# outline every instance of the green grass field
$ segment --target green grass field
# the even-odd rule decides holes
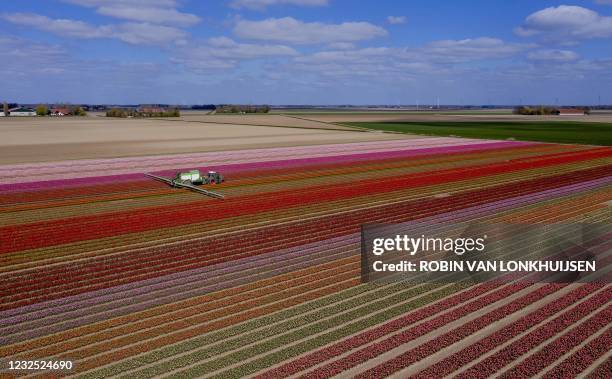
[[[439,122],[357,122],[343,123],[348,125],[376,130],[389,131],[424,135],[447,136],[456,136],[472,138],[499,139],[511,139],[550,142],[612,146],[612,123],[580,122]]]

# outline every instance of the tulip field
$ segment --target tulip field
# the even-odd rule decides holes
[[[407,139],[180,154],[0,165],[0,365],[0,374],[10,377],[155,378],[278,378],[383,377],[532,378],[612,378],[612,284],[612,239],[606,237],[593,246],[601,278],[586,283],[522,281],[411,283],[362,283],[360,267],[360,227],[365,223],[492,221],[531,224],[549,222],[612,222],[612,147],[446,137],[418,137]],[[211,188],[226,196],[221,200],[170,187],[142,175],[146,172],[171,178],[179,170],[196,169],[221,171],[227,181]],[[9,360],[72,361],[72,370],[7,370]],[[528,238],[519,244],[536,252],[539,245]]]

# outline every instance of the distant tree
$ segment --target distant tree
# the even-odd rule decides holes
[[[77,106],[71,109],[71,114],[75,116],[86,116],[87,114],[83,108],[79,106]]]
[[[513,111],[514,114],[522,115],[527,114],[527,107],[522,106],[518,106],[514,108]]]
[[[270,111],[270,107],[267,105],[235,105],[237,104],[232,105],[226,104],[228,105],[220,105],[216,107],[216,113],[226,113],[239,114],[246,113],[244,114],[253,113],[267,113]]]
[[[49,111],[47,106],[43,104],[39,104],[36,108],[36,112],[37,116],[44,116],[48,115]]]
[[[513,109],[513,114],[526,115],[548,115],[559,114],[559,110],[555,107],[543,106],[542,105],[536,108],[532,108],[528,106],[520,106]]]
[[[106,117],[112,117],[127,118],[128,116],[127,112],[121,109],[114,108],[109,110],[106,113]]]

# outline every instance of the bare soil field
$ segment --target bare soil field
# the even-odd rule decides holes
[[[342,130],[351,129],[340,125],[334,125],[324,121],[313,120],[308,117],[272,114],[256,114],[236,115],[230,114],[226,115],[222,114],[208,115],[202,112],[183,112],[179,120],[190,122],[227,124],[246,125],[275,126],[301,128],[305,128]]]
[[[293,146],[398,139],[411,137],[373,132],[366,132],[318,129],[269,127],[254,125],[208,122],[204,123],[179,120],[160,120],[110,119],[102,117],[91,116],[80,118],[12,118],[0,119],[0,163],[6,164],[11,163],[147,155],[215,151],[270,147]],[[218,116],[214,119],[224,118],[229,121],[238,116]],[[286,118],[295,125],[301,124],[302,120]],[[250,116],[265,119],[269,116]]]

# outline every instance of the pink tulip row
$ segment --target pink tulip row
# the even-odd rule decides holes
[[[440,327],[505,298],[515,292],[531,286],[525,283],[513,285],[508,285],[498,288],[500,283],[486,283],[452,296],[439,302],[410,313],[405,316],[359,334],[355,336],[317,352],[306,356],[296,362],[292,362],[273,371],[264,374],[261,378],[283,377],[293,374],[295,370],[302,370],[325,361],[331,357],[340,355],[386,335],[391,335],[384,340],[365,347],[308,373],[304,377],[311,378],[331,377],[376,357],[386,352],[433,331]],[[435,314],[440,314],[432,319],[419,324],[418,322]],[[391,334],[416,323],[418,324],[396,334]],[[463,303],[464,304],[445,313],[443,311]],[[476,297],[478,300],[468,301]],[[294,369],[293,364],[298,364]]]
[[[272,370],[265,372],[257,376],[257,379],[267,379],[287,377],[326,361],[331,358],[339,356],[351,350],[369,343],[371,341],[380,338],[433,315],[440,313],[469,300],[476,296],[482,295],[501,286],[500,282],[484,283],[470,288],[419,309],[397,319],[376,327],[367,330],[351,338],[338,342],[297,359],[289,362]]]
[[[231,276],[224,275],[224,270],[215,271],[213,276],[210,272],[205,275],[193,277],[186,276],[178,281],[164,282],[154,286],[136,288],[126,293],[120,293],[121,296],[107,294],[97,298],[91,298],[74,303],[49,308],[47,313],[43,310],[15,316],[3,321],[1,343],[11,343],[48,334],[83,325],[147,309],[152,307],[176,302],[190,298],[204,295],[213,292],[250,283],[297,270],[309,268],[316,264],[329,262],[355,254],[356,248],[352,250],[344,248],[338,251],[323,248],[320,252],[298,257],[297,262],[291,262],[291,256],[287,255],[280,256],[274,264],[270,263],[255,270],[244,271],[245,267],[237,267]],[[129,302],[120,301],[125,298],[130,298]],[[38,318],[43,314],[45,318]],[[104,291],[95,291],[99,293]]]
[[[241,163],[275,161],[289,158],[294,159],[333,156],[351,155],[356,152],[371,153],[390,151],[461,145],[462,140],[438,140],[420,139],[411,144],[405,141],[390,143],[371,142],[354,146],[338,146],[318,145],[288,150],[284,148],[275,148],[258,150],[254,152],[244,151],[235,151],[198,154],[178,154],[161,160],[159,156],[146,156],[139,159],[129,158],[122,160],[79,160],[64,162],[28,164],[24,167],[20,165],[0,166],[0,182],[4,183],[13,177],[10,172],[26,169],[39,177],[43,174],[47,176],[69,174],[81,175],[85,173],[96,175],[140,172],[144,170],[155,171],[172,168],[204,164],[211,165],[221,165]],[[463,144],[470,145],[470,141]],[[486,143],[480,140],[479,144]]]
[[[126,289],[137,287],[141,282],[132,283],[117,287],[117,289],[121,289],[120,292],[116,291],[114,287],[97,291],[89,292],[82,295],[77,295],[70,298],[71,301],[68,302],[63,299],[53,300],[54,304],[65,304],[57,310],[62,313],[71,308],[76,306],[79,310],[72,312],[73,316],[87,311],[87,306],[91,306],[108,302],[111,304],[104,304],[102,308],[113,307],[117,305],[111,303],[118,299],[113,293],[118,293],[121,298],[127,296],[138,295],[140,294],[146,298],[150,297],[151,290],[162,290],[169,287],[163,281],[153,288],[141,288],[136,294],[131,292],[123,293]],[[513,205],[522,204],[513,199],[511,200],[503,200],[499,202],[489,204],[498,204],[498,206],[489,206],[473,207],[440,215],[438,221],[442,222],[451,216],[455,219],[460,216],[464,218],[468,217],[473,217],[500,210],[499,206],[503,206],[506,208]],[[589,182],[578,185],[573,185],[554,190],[550,190],[530,196],[523,196],[522,203],[526,203],[543,200],[541,196],[546,195],[547,197],[554,196],[558,196],[580,190],[584,190],[589,187],[583,187],[589,184],[592,185],[600,185],[606,182],[599,180]],[[35,309],[40,309],[45,308],[44,312],[49,312],[49,303],[45,302],[40,305],[36,304],[29,306],[3,312],[4,316],[22,314],[21,310],[35,311]],[[183,273],[170,274],[179,281],[173,280],[169,277],[165,279],[171,279],[169,283],[175,286],[181,283],[180,277],[185,277]],[[163,299],[157,298],[155,300],[151,300],[138,305],[133,303],[133,307],[140,309],[139,307],[156,304]],[[31,320],[33,317],[41,312],[34,312],[33,314],[23,319],[19,316],[12,320],[19,323],[23,321]],[[104,302],[101,300],[89,295],[100,295],[102,293]],[[294,251],[298,251],[303,247],[301,246],[289,249]],[[190,283],[186,283],[178,288],[186,288]],[[88,320],[79,319],[78,324],[80,324]],[[157,279],[150,279],[143,282],[146,283]],[[186,295],[194,295],[193,291],[185,294]],[[317,242],[312,245],[322,244],[325,242]],[[121,311],[128,311],[133,309],[126,308]],[[54,317],[49,317],[44,320],[52,320]],[[56,312],[51,308],[52,313],[56,314],[59,312]],[[86,296],[90,300],[83,300]],[[74,299],[78,301],[77,303],[73,303]],[[186,271],[189,272],[194,273],[194,271]],[[168,296],[164,299],[170,299]],[[206,289],[211,290],[208,286]],[[99,318],[103,316],[95,316]],[[10,321],[8,317],[6,321]],[[216,266],[220,268],[222,266]]]
[[[416,145],[408,147],[400,146],[388,149],[368,149],[338,153],[330,152],[311,153],[303,157],[299,155],[287,155],[280,157],[268,158],[235,160],[227,159],[223,162],[218,162],[201,160],[191,163],[197,167],[206,166],[205,168],[220,171],[226,174],[256,170],[264,168],[268,169],[281,168],[303,167],[311,165],[366,161],[373,159],[404,158],[415,157],[424,155],[459,152],[484,151],[508,147],[530,146],[532,143],[520,142],[491,142],[463,143],[455,142],[451,144],[440,144]],[[55,172],[42,168],[40,174],[36,176],[36,181],[30,181],[10,176],[4,179],[0,178],[0,192],[13,192],[19,190],[45,189],[58,187],[65,188],[76,186],[121,182],[142,179],[142,172],[154,172],[160,175],[170,175],[179,170],[195,168],[184,163],[172,164],[166,162],[157,166],[145,165],[138,167],[128,165],[120,168],[113,168],[97,167],[88,170],[78,169]]]
[[[284,249],[232,261],[179,272],[147,280],[139,281],[98,291],[92,291],[77,295],[16,308],[0,312],[0,327],[38,319],[44,315],[48,316],[75,309],[80,310],[93,305],[102,304],[130,297],[130,303],[135,303],[139,296],[153,293],[175,287],[180,293],[186,293],[187,289],[182,287],[198,288],[197,284],[203,280],[208,280],[228,274],[243,272],[257,268],[261,271],[279,263],[287,264],[297,259],[302,260],[307,260],[323,253],[327,254],[329,250],[352,244],[357,243],[359,236],[354,234]],[[217,283],[215,290],[223,288],[225,283]],[[164,303],[154,303],[159,306]],[[160,296],[155,298],[161,300]]]
[[[420,372],[416,377],[423,378],[448,375],[482,356],[487,352],[492,350],[555,314],[570,307],[590,294],[602,288],[604,284],[585,284],[571,292],[545,305],[484,338]],[[461,375],[467,378],[485,378],[494,373],[508,363],[518,358],[522,354],[528,352],[532,345],[527,342],[535,343],[552,335],[568,326],[567,322],[578,320],[598,307],[596,301],[612,299],[612,293],[603,291],[591,301],[583,303],[546,324],[548,327],[538,328],[532,333],[539,338],[521,339],[511,347],[506,348],[475,366]]]
[[[612,357],[609,357],[602,363],[586,376],[587,379],[609,379],[612,371]],[[609,350],[610,345],[608,342],[607,349]]]
[[[197,275],[179,288],[183,288],[194,280],[201,280],[211,269],[201,268],[169,275],[165,277],[146,280],[101,290],[88,292],[70,297],[41,303],[5,311],[1,314],[5,317],[6,324],[20,323],[38,318],[42,315],[49,316],[49,312],[56,314],[62,313],[74,307],[78,309],[77,313],[89,306],[110,302],[118,300],[117,295],[121,298],[125,297],[140,296],[149,294],[169,287],[181,284],[185,277]],[[551,196],[557,196],[589,188],[588,185],[600,185],[605,182],[596,180],[591,182],[550,190],[531,196],[522,196],[519,203],[516,199],[499,201],[483,207],[473,207],[433,217],[441,223],[446,219],[455,219],[476,217],[510,207],[542,200],[545,194],[547,199]],[[297,246],[284,251],[291,251],[295,252],[305,248],[307,253],[308,246]],[[215,266],[218,270],[230,263],[223,263]],[[316,242],[310,246],[320,246],[327,242]],[[162,298],[156,298],[150,305],[162,300]],[[256,261],[257,257],[245,259]],[[265,262],[267,258],[260,257],[264,260],[258,262]],[[358,236],[354,235],[350,238],[354,239]],[[24,312],[32,312],[29,316]],[[235,263],[240,265],[240,260]]]
[[[549,343],[541,349],[524,360],[518,365],[507,371],[500,378],[507,379],[521,377],[533,377],[546,368],[549,362],[553,362],[603,328],[609,327],[610,320],[612,320],[612,305],[608,305],[602,310],[590,317],[586,318],[585,315],[580,315],[571,320],[559,321],[564,324],[573,324],[578,322],[584,320],[581,324],[575,327],[568,332]],[[597,306],[603,304],[597,300],[593,300]],[[606,300],[610,301],[609,295]]]
[[[566,284],[550,283],[532,291],[521,297],[495,309],[488,313],[464,324],[453,330],[437,337],[430,339],[425,343],[415,348],[411,349],[356,376],[358,378],[382,378],[399,371],[443,349],[480,330],[484,327],[504,318],[552,294],[566,286]],[[369,347],[362,354],[362,359],[347,361],[344,369],[355,366],[388,351],[397,346],[401,345],[405,339],[399,336],[392,339],[391,338],[376,344],[377,348]],[[510,291],[507,296],[525,287],[525,284],[518,284],[515,291]],[[475,303],[483,301],[476,298]],[[489,301],[483,305],[488,305]]]
[[[575,377],[579,375],[599,358],[608,352],[612,344],[612,329],[608,328],[603,334],[592,340],[551,370],[547,372],[543,377],[544,379],[571,378]],[[607,373],[612,374],[612,368],[609,367]]]
[[[447,145],[476,144],[485,144],[489,142],[485,140],[475,140],[440,137],[435,138],[419,138],[407,140],[380,141],[340,144],[335,144],[255,149],[218,152],[163,155],[119,158],[75,160],[54,162],[29,163],[0,166],[0,177],[7,175],[13,170],[46,170],[39,173],[52,172],[64,172],[72,170],[96,170],[101,169],[108,170],[135,167],[158,167],[170,164],[174,167],[182,165],[190,165],[201,161],[222,164],[227,162],[272,160],[290,157],[294,158],[330,155],[352,154],[357,151],[364,152],[389,151],[400,149],[414,149]]]
[[[522,196],[490,203],[483,206],[477,206],[446,213],[429,218],[419,219],[419,222],[424,222],[431,225],[436,223],[441,224],[445,222],[459,222],[466,219],[476,219],[484,215],[502,211],[508,209],[519,207],[524,205],[570,194],[574,191],[584,191],[588,188],[598,188],[598,186],[608,184],[610,177],[602,181],[587,182],[551,190],[544,191],[533,195]],[[296,360],[290,361],[276,369],[264,374],[263,377],[275,377],[289,375],[299,372],[324,361],[331,357],[353,349],[359,345],[356,341],[360,341],[364,343],[380,337],[378,333],[387,326],[383,326],[382,329],[373,329],[368,331],[362,337],[361,335],[353,339],[342,341],[327,348],[314,352]],[[427,312],[424,314],[434,314],[433,310],[429,308],[424,308],[421,312]],[[441,304],[436,304],[437,308]]]

